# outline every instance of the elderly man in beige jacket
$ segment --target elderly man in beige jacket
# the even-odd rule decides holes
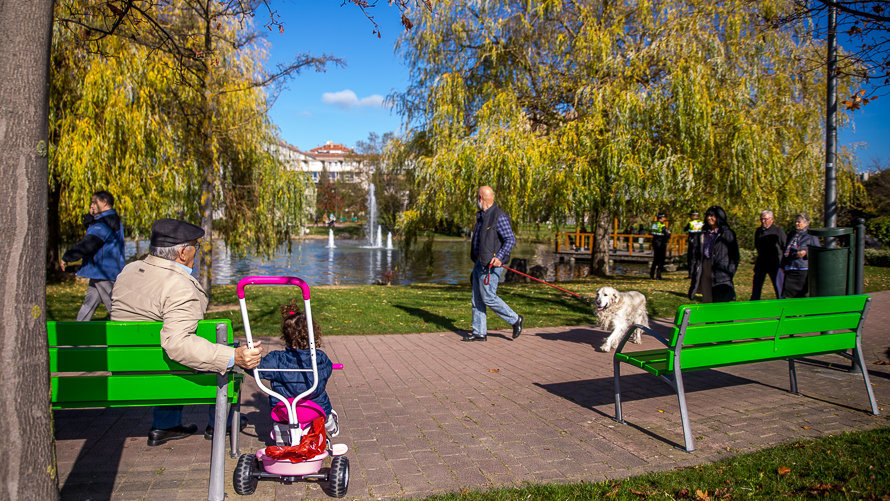
[[[170,219],[160,219],[153,224],[150,240],[149,256],[142,260],[129,263],[118,276],[112,292],[112,321],[162,321],[161,344],[168,356],[175,361],[198,370],[225,373],[235,365],[248,369],[256,367],[260,362],[262,350],[257,342],[252,350],[244,346],[238,348],[212,343],[195,335],[198,321],[203,319],[208,303],[208,296],[199,283],[191,274],[197,252],[197,241],[205,234],[201,228],[186,222]],[[196,425],[182,426],[182,406],[166,406],[154,408],[152,429],[148,433],[148,446],[156,446],[171,440],[187,437],[197,430]],[[204,434],[212,438],[213,426],[212,420]]]

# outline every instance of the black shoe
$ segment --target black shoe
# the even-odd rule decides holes
[[[513,330],[512,337],[514,339],[518,338],[521,334],[522,332],[522,325],[524,320],[523,316],[519,315],[519,317],[517,321],[513,326]]]
[[[161,445],[171,440],[181,439],[193,435],[197,430],[197,425],[192,425],[186,426],[180,425],[176,427],[167,429],[158,429],[154,428],[149,431],[147,443],[148,446],[156,446]]]
[[[212,440],[214,432],[214,427],[208,425],[205,429],[204,434],[204,438],[207,440]],[[247,419],[245,416],[241,416],[240,421],[239,428],[241,432],[246,428],[247,424]],[[230,435],[230,431],[231,427],[227,425],[226,430],[226,436]]]
[[[462,338],[461,341],[465,342],[480,341],[487,341],[487,336],[482,336],[470,335]]]

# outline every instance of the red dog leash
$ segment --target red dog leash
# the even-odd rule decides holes
[[[507,270],[539,282],[567,293],[577,297],[587,303],[590,303],[590,300],[580,295],[537,278],[508,267],[501,265],[501,267]],[[489,285],[490,281],[490,276],[492,267],[490,265],[488,268],[488,273],[484,281],[484,285]]]

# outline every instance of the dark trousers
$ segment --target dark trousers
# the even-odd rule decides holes
[[[656,278],[661,279],[661,275],[664,270],[667,246],[665,245],[653,245],[654,258],[650,270],[650,278]]]
[[[778,279],[778,267],[767,270],[755,270],[753,280],[752,292],[750,300],[760,300],[762,289],[766,276],[768,275],[772,284],[777,298],[781,298],[777,281]]]
[[[783,298],[802,298],[808,296],[808,289],[807,270],[789,270],[784,270],[783,294]]]

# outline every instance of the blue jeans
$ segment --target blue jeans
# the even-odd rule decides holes
[[[511,326],[517,322],[520,317],[504,301],[497,296],[497,288],[506,270],[501,267],[491,269],[490,278],[488,266],[476,263],[471,274],[472,296],[472,311],[473,315],[472,322],[473,335],[483,337],[487,335],[487,320],[486,307],[489,308]],[[489,284],[485,284],[485,278],[489,276]]]

